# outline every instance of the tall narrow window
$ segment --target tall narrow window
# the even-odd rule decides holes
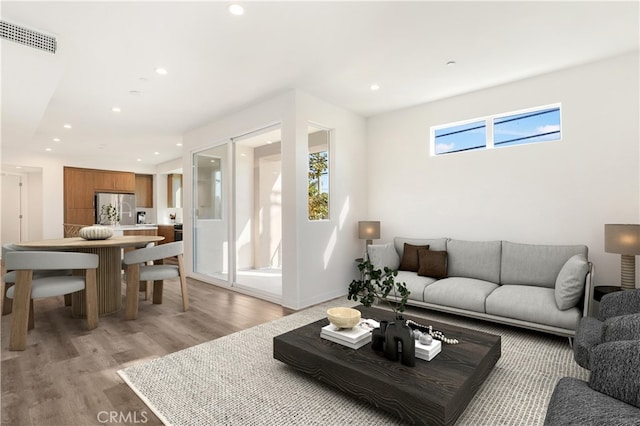
[[[325,220],[329,219],[330,182],[330,170],[329,165],[330,157],[329,153],[330,131],[325,129],[321,129],[310,126],[308,136],[308,216],[309,220]]]

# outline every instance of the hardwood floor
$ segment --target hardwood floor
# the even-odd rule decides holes
[[[182,313],[178,280],[166,280],[164,287],[163,305],[154,305],[149,301],[141,300],[138,320],[124,321],[124,310],[116,314],[100,317],[97,330],[86,331],[86,320],[72,318],[70,308],[64,306],[63,297],[35,300],[35,329],[29,332],[26,350],[21,352],[8,351],[11,315],[3,316],[1,322],[1,417],[2,425],[63,425],[130,424],[161,425],[160,421],[117,375],[117,370],[288,315],[293,312],[278,305],[194,280],[188,278],[190,310]]]

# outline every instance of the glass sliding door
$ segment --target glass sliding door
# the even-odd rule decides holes
[[[282,178],[281,155],[281,130],[279,125],[233,139],[234,162],[235,178],[234,182],[235,254],[235,279],[233,285],[264,296],[282,297],[282,247],[281,192]]]
[[[193,231],[194,239],[194,272],[229,282],[230,280],[229,273],[230,269],[229,254],[230,246],[229,242],[230,228],[229,214],[227,210],[229,203],[230,174],[228,158],[229,145],[228,143],[193,154],[194,212],[194,227]]]

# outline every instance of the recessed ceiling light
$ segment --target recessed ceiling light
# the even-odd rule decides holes
[[[51,148],[45,148],[45,151],[50,152],[54,150]]]
[[[22,166],[17,166],[14,168],[18,169],[22,169]]]
[[[176,146],[181,147],[184,145],[181,143],[176,143]]]
[[[137,158],[136,162],[137,161],[138,162],[142,162],[142,159],[141,158]]]
[[[380,89],[380,86],[377,84],[373,84],[370,86],[370,90],[372,91],[376,91]]]
[[[70,129],[73,127],[69,124],[65,124],[62,126],[66,129]]]
[[[452,60],[450,61],[449,61],[445,64],[449,67],[455,66],[456,64],[456,62]]]
[[[56,142],[60,142],[61,140],[62,139],[55,137],[57,138],[53,138],[53,141]]]
[[[271,144],[274,143],[270,140],[267,140],[266,142],[267,144]]]
[[[118,107],[114,107],[113,106],[112,111],[117,113],[121,112],[121,109]]]
[[[159,67],[155,70],[157,74],[164,75],[168,74],[168,72],[165,68]]]
[[[231,14],[234,15],[239,16],[244,14],[244,9],[241,5],[237,4],[231,4],[228,9]]]
[[[154,155],[159,155],[160,153],[156,151],[155,153],[154,151]]]

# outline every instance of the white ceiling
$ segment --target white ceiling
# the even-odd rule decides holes
[[[639,2],[361,2],[244,2],[245,15],[231,16],[224,1],[174,2],[21,2],[1,1],[1,19],[58,37],[58,52],[54,55],[2,39],[2,164],[7,167],[15,158],[40,157],[48,146],[54,150],[45,155],[61,156],[71,163],[98,156],[127,164],[154,165],[181,156],[182,149],[176,146],[183,133],[287,89],[296,88],[366,117],[628,52],[639,49]],[[164,77],[154,72],[159,65],[169,70]],[[122,113],[111,113],[112,106],[120,106]],[[368,89],[374,83],[381,85],[378,91]],[[141,91],[141,96],[130,95],[131,90]],[[457,61],[454,67],[444,65],[451,60]],[[62,128],[66,122],[74,127],[69,130]]]

